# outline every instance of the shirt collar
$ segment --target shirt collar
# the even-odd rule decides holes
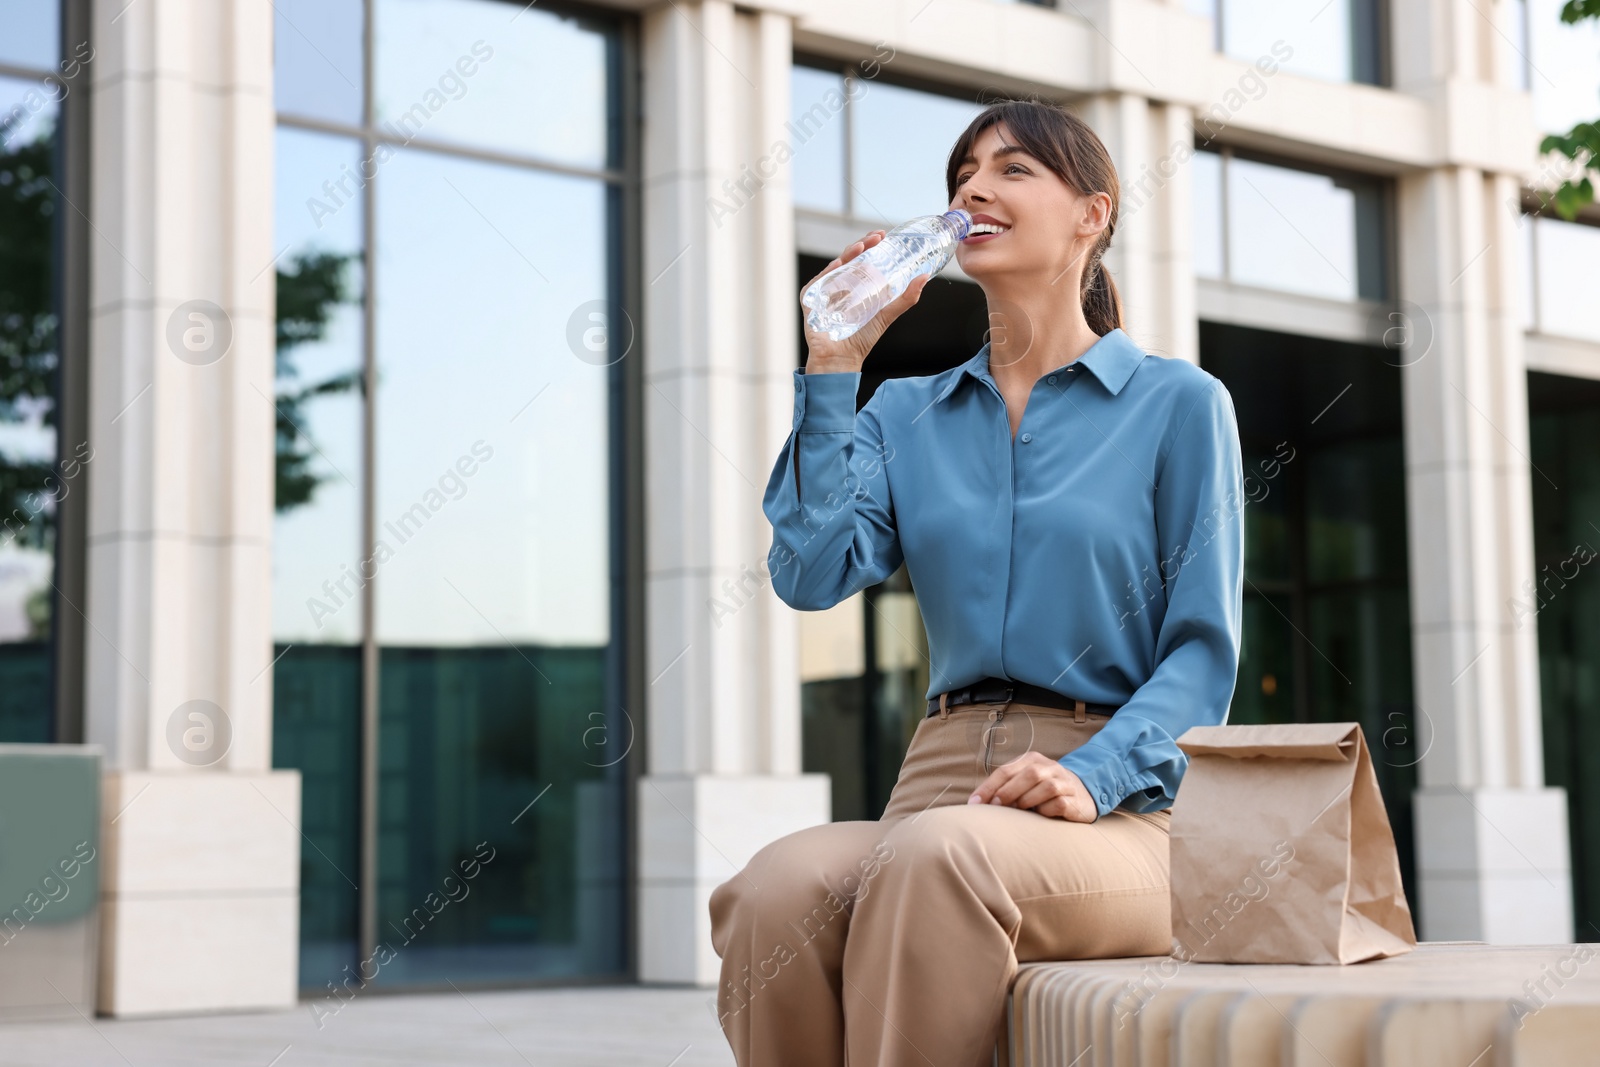
[[[1121,328],[1117,328],[1104,335],[1071,365],[1081,364],[1094,374],[1104,387],[1114,395],[1119,394],[1146,355]],[[942,401],[951,394],[964,378],[969,377],[976,381],[993,380],[988,368],[990,344],[986,342],[976,355],[957,368],[935,398],[935,403]]]

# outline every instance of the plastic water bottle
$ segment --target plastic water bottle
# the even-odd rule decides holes
[[[809,328],[837,342],[850,336],[876,316],[880,310],[901,295],[919,275],[942,271],[972,226],[971,214],[961,208],[943,213],[915,218],[889,230],[880,242],[815,281],[802,296]]]

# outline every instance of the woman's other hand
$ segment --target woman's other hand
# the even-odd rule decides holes
[[[1097,821],[1098,808],[1079,777],[1060,763],[1036,751],[1028,751],[994,769],[968,798],[968,804],[992,803],[1033,810],[1042,815],[1087,823]]]
[[[918,301],[923,290],[932,278],[933,274],[924,274],[915,279],[902,294],[883,308],[869,321],[849,337],[839,341],[832,340],[824,333],[813,331],[805,322],[807,313],[803,305],[801,310],[802,322],[808,349],[805,369],[806,373],[860,372],[867,356],[890,324]],[[818,279],[882,241],[887,233],[882,229],[873,231],[847,248],[801,288],[801,297]]]

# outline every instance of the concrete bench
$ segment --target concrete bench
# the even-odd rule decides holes
[[[1493,947],[1475,942],[1425,942],[1404,956],[1346,966],[1243,965],[1183,963],[1167,956],[1023,964],[1007,1000],[1007,1034],[995,1058],[1000,1067],[1487,1067],[1557,1067],[1600,1064],[1600,944]]]

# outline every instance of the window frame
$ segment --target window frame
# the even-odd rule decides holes
[[[1229,285],[1340,303],[1384,305],[1394,303],[1398,297],[1397,205],[1395,184],[1388,176],[1341,167],[1319,165],[1272,152],[1209,142],[1194,148],[1196,154],[1209,153],[1221,159],[1220,192],[1222,277],[1213,280]],[[1356,219],[1356,296],[1350,300],[1257,286],[1235,280],[1232,271],[1235,255],[1229,240],[1229,170],[1232,159],[1328,178],[1338,186],[1356,189],[1364,185],[1374,193],[1377,206],[1376,223],[1378,248],[1371,254],[1371,263],[1362,248],[1361,218]],[[1378,276],[1375,295],[1363,295],[1362,290],[1367,280],[1366,270],[1375,270]]]
[[[618,105],[606,147],[615,164],[596,169],[517,153],[419,136],[398,139],[377,124],[375,110],[375,0],[359,0],[362,7],[361,123],[355,125],[279,111],[273,98],[274,126],[350,138],[369,159],[381,145],[541,172],[601,180],[610,193],[608,286],[626,308],[643,305],[641,42],[637,15],[572,0],[545,0],[541,12],[603,24],[615,33],[618,52],[607,87]],[[610,603],[611,631],[606,654],[606,706],[646,707],[644,579],[645,574],[644,515],[643,332],[635,340],[635,358],[618,360],[611,366],[608,388],[608,475]],[[376,580],[361,587],[361,675],[360,866],[357,946],[360,959],[371,959],[379,944],[379,741],[381,652],[376,623]],[[378,369],[376,292],[378,264],[377,188],[382,178],[381,169],[362,185],[359,196],[362,228],[361,361],[362,366],[360,528],[361,558],[372,558],[378,538],[376,408]],[[622,760],[623,916],[624,969],[616,975],[585,976],[582,980],[635,980],[638,976],[636,795],[647,760],[645,723],[632,724],[637,741]],[[573,976],[497,983],[517,988],[572,984]],[[511,10],[518,0],[496,0]]]

